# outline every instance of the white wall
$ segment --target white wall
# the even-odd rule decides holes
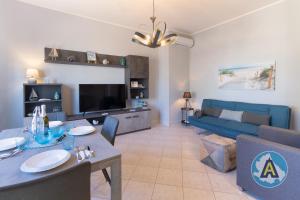
[[[162,125],[169,126],[170,124],[170,110],[169,106],[170,92],[170,81],[169,83],[170,75],[169,71],[170,67],[170,62],[169,58],[170,58],[169,52],[170,54],[169,47],[163,47],[158,49],[158,72],[157,77],[158,83],[157,81],[158,89],[158,105],[160,109],[160,121]]]
[[[287,0],[282,3],[268,8],[251,15],[242,18],[232,22],[201,33],[195,36],[195,47],[191,50],[190,59],[190,87],[195,96],[194,101],[195,106],[200,107],[203,98],[210,98],[272,104],[281,104],[291,106],[293,111],[292,123],[294,128],[300,130],[300,106],[299,102],[300,94],[300,86],[299,82],[300,72],[300,11],[300,0]],[[274,92],[257,91],[235,91],[221,90],[217,88],[218,68],[221,66],[245,65],[258,63],[273,62],[277,62],[276,89]]]
[[[184,46],[178,45],[173,45],[169,47],[170,49],[170,92],[169,96],[170,112],[170,122],[171,124],[175,124],[180,123],[181,119],[181,108],[185,106],[185,101],[182,97],[184,92],[189,90],[189,48]]]
[[[64,103],[64,107],[68,114],[78,113],[78,83],[124,83],[124,69],[116,68],[67,65],[44,64],[44,47],[53,47],[73,50],[84,51],[90,50],[105,54],[109,54],[125,56],[131,54],[146,56],[150,56],[150,98],[148,102],[153,109],[152,121],[156,121],[159,117],[157,100],[158,96],[157,85],[154,80],[157,76],[157,53],[155,50],[138,45],[131,42],[133,31],[102,23],[46,9],[24,4],[19,2],[7,0],[1,0],[0,5],[0,91],[0,129],[22,126],[23,105],[22,104],[22,85],[25,80],[25,74],[26,68],[39,68],[46,75],[65,85],[63,93]]]
[[[159,79],[158,85],[159,97],[158,99],[160,111],[160,120],[163,125],[168,126],[175,124],[180,123],[181,119],[181,109],[185,104],[185,100],[182,98],[183,92],[189,89],[189,48],[179,45],[175,45],[159,48],[158,53],[159,60],[158,69],[158,81]]]

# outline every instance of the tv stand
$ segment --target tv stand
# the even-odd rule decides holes
[[[151,109],[147,108],[146,109],[138,108],[127,108],[129,109],[124,109],[109,111],[93,113],[87,113],[75,115],[71,115],[67,117],[68,122],[69,121],[85,119],[92,125],[98,128],[101,128],[101,126],[104,122],[106,116],[112,116],[118,119],[119,121],[119,127],[117,133],[118,134],[124,134],[142,130],[149,129],[151,128],[150,115]]]

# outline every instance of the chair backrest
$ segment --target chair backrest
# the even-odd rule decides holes
[[[291,109],[287,106],[278,105],[262,104],[247,103],[241,102],[228,101],[224,101],[212,99],[204,99],[202,103],[202,109],[205,108],[216,108],[232,110],[237,111],[241,111],[252,112],[258,114],[270,115],[271,119],[270,126],[271,126],[288,129],[290,126],[291,113]]]
[[[264,126],[265,125],[258,127],[258,131],[257,133],[260,138],[270,141],[297,148],[300,148],[300,133],[296,131],[292,130],[284,129],[276,127]]]
[[[90,200],[90,182],[91,166],[90,162],[85,162],[71,168],[39,179],[24,183],[16,185],[0,188],[0,199],[11,200]]]
[[[114,145],[116,135],[119,124],[119,120],[113,117],[109,116],[108,115],[105,119],[101,132],[102,135],[113,145]]]

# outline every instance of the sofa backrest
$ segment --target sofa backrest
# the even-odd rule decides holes
[[[266,126],[263,125],[259,127],[257,133],[260,139],[261,138],[270,141],[278,143],[285,145],[291,146],[296,148],[300,148],[300,133],[296,131],[292,130],[282,129],[282,128]]]
[[[232,110],[237,111],[243,111],[250,112],[258,114],[270,115],[271,118],[270,125],[271,126],[289,129],[290,126],[291,110],[288,106],[276,105],[260,104],[248,103],[240,102],[228,101],[224,101],[212,99],[204,99],[202,103],[202,109],[205,108],[216,108]]]

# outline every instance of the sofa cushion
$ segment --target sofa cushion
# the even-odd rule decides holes
[[[222,111],[222,109],[216,108],[212,108],[206,107],[208,108],[203,108],[202,113],[204,115],[208,116],[219,117]]]
[[[253,124],[256,125],[269,125],[270,123],[270,115],[266,115],[258,114],[250,112],[244,112],[242,118],[242,122],[247,123]]]
[[[219,118],[208,116],[204,116],[200,118],[197,120],[201,123],[205,123],[211,125],[220,127],[225,128],[229,130],[233,130],[238,131],[242,133],[247,133],[255,136],[258,128],[258,126],[251,124],[238,122],[236,121],[227,120]]]
[[[241,122],[242,120],[243,111],[236,111],[228,110],[224,109],[221,114],[220,117],[220,118],[230,120]]]

